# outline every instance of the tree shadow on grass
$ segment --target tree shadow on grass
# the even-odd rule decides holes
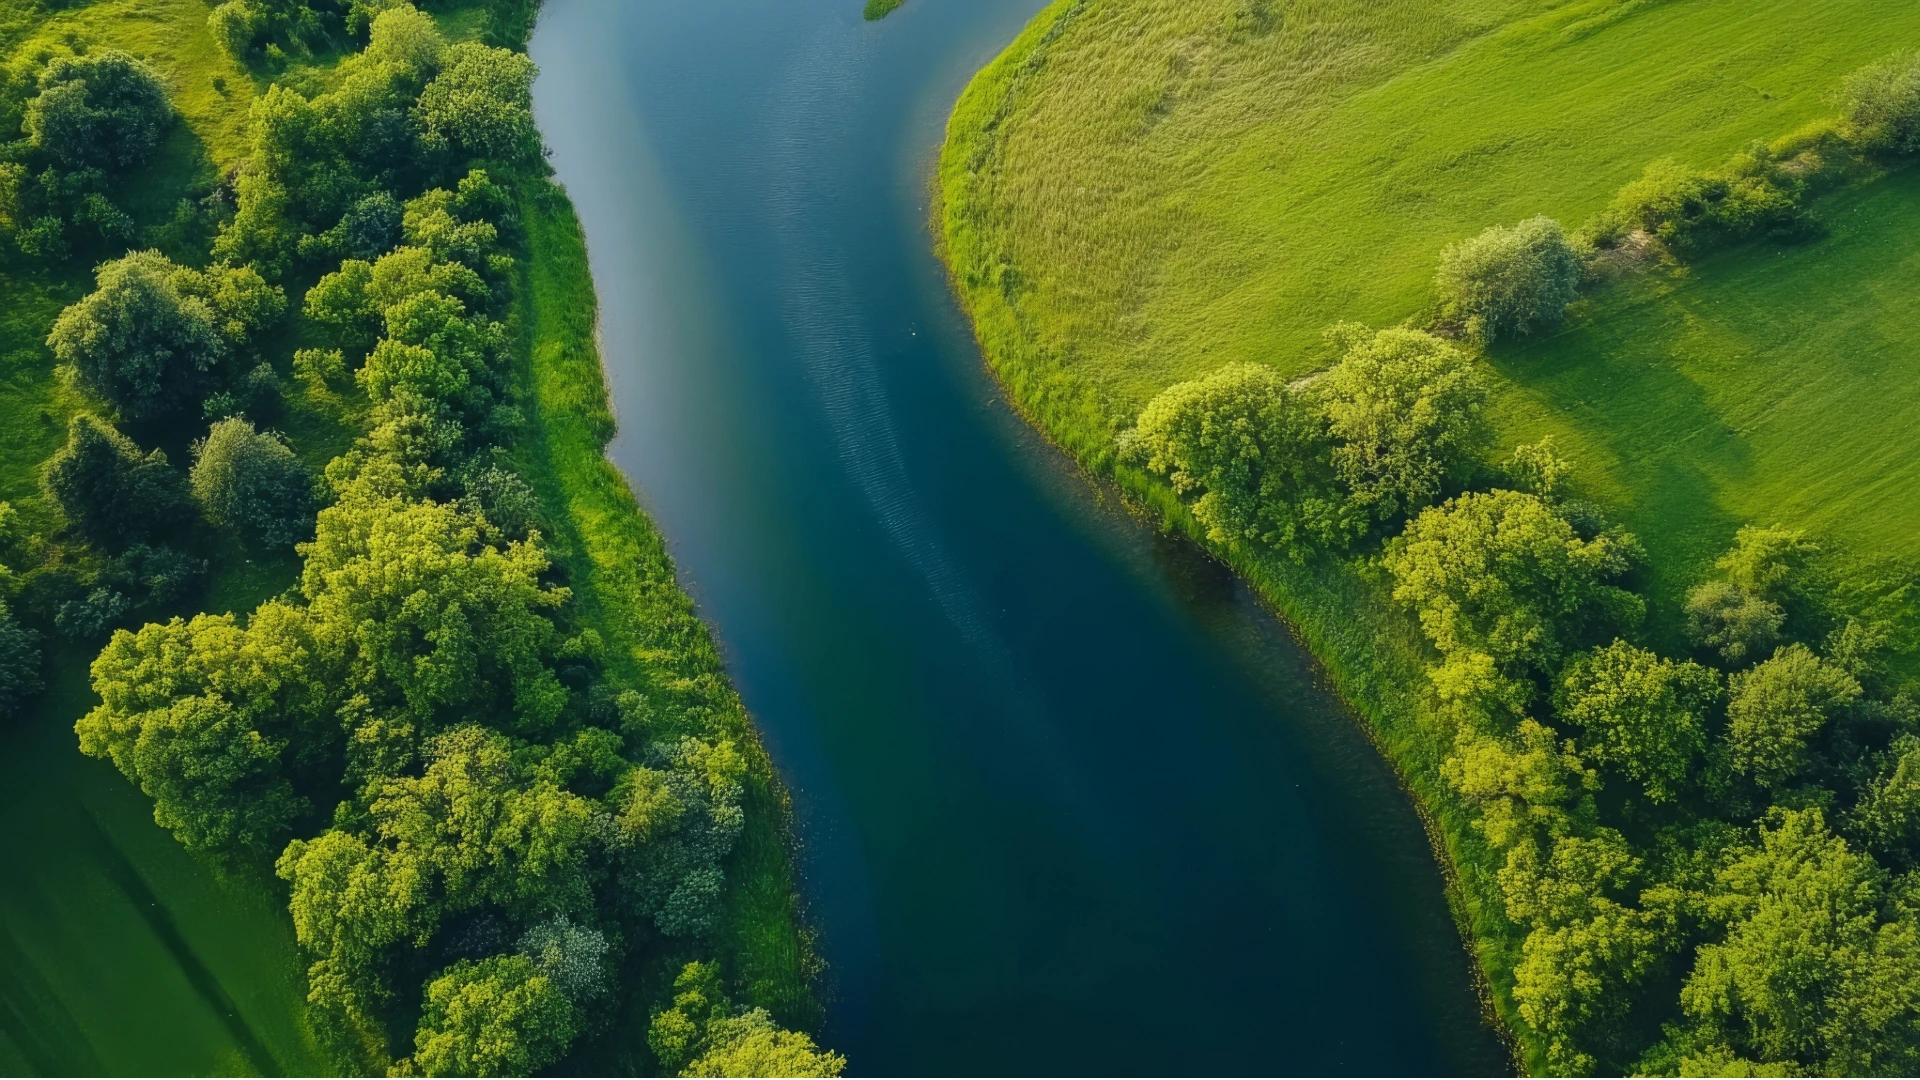
[[[1724,486],[1744,480],[1753,468],[1753,453],[1741,433],[1710,403],[1705,389],[1676,364],[1674,344],[1690,329],[1689,316],[1667,300],[1686,283],[1663,279],[1620,282],[1603,291],[1588,310],[1554,336],[1494,346],[1487,357],[1494,367],[1583,442],[1603,450],[1605,461],[1576,461],[1590,475],[1604,475],[1619,494],[1599,498],[1608,514],[1635,534],[1648,552],[1642,583],[1651,603],[1648,631],[1656,643],[1669,648],[1682,645],[1679,612],[1684,593],[1728,544],[1743,521],[1725,508],[1719,494]]]

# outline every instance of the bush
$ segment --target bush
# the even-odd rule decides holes
[[[79,534],[114,551],[168,532],[181,525],[189,505],[184,484],[160,449],[144,456],[133,441],[96,416],[81,412],[70,420],[68,442],[43,465],[43,487]]]
[[[1216,542],[1265,545],[1301,561],[1317,549],[1343,549],[1366,530],[1367,514],[1338,489],[1327,422],[1310,397],[1289,388],[1284,377],[1262,365],[1242,364],[1227,366],[1203,379],[1174,385],[1155,397],[1143,410],[1135,427],[1120,438],[1122,456],[1168,478],[1178,494],[1197,496],[1192,511]]]
[[[1459,322],[1470,337],[1484,342],[1512,334],[1525,334],[1536,326],[1557,321],[1575,297],[1584,272],[1585,254],[1569,241],[1558,221],[1539,215],[1512,227],[1492,226],[1475,238],[1450,246],[1442,253],[1435,285],[1447,316]]]
[[[1857,72],[1846,81],[1843,92],[1843,126],[1847,136],[1860,150],[1904,154],[1920,151],[1920,52],[1905,52]]]
[[[237,530],[253,542],[268,547],[285,547],[302,539],[312,530],[312,476],[289,447],[276,434],[256,432],[253,423],[237,417],[214,423],[207,437],[194,445],[195,463],[190,474],[193,492],[209,520],[217,525]]]
[[[174,115],[162,81],[150,68],[126,53],[112,50],[88,55],[57,58],[50,62],[39,79],[40,93],[28,103],[23,126],[31,145],[68,169],[97,168],[120,172],[142,161],[152,151]]]
[[[1765,231],[1787,231],[1803,225],[1800,204],[1802,184],[1782,170],[1767,147],[1756,144],[1718,172],[1701,172],[1664,158],[1650,163],[1640,178],[1624,186],[1609,205],[1587,228],[1594,242],[1605,244],[1633,231],[1643,231],[1683,253],[1697,253],[1715,245],[1745,239]]]

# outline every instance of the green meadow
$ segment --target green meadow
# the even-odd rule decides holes
[[[1452,735],[1427,719],[1421,631],[1387,596],[1392,580],[1368,558],[1297,565],[1266,551],[1215,543],[1163,480],[1116,457],[1115,440],[1162,389],[1244,361],[1303,377],[1339,359],[1324,333],[1335,322],[1424,326],[1434,317],[1434,269],[1446,245],[1543,213],[1575,230],[1657,158],[1709,170],[1756,141],[1772,142],[1834,117],[1845,77],[1920,41],[1920,7],[1874,0],[1811,4],[1725,0],[1446,0],[1442,2],[1059,0],[970,85],[953,114],[941,165],[940,231],[956,285],[991,365],[1029,419],[1095,471],[1110,474],[1169,526],[1210,544],[1293,621],[1424,807],[1456,886],[1451,898],[1524,1069],[1552,1070],[1539,1036],[1518,1018],[1512,992],[1523,930],[1501,913],[1496,853],[1470,824],[1474,812],[1439,775]],[[1590,285],[1559,326],[1483,350],[1492,388],[1490,467],[1515,446],[1549,435],[1573,466],[1572,487],[1637,536],[1648,554],[1634,579],[1650,606],[1639,640],[1670,655],[1688,652],[1680,603],[1745,524],[1801,529],[1823,549],[1846,603],[1891,627],[1897,671],[1912,675],[1920,630],[1909,587],[1920,564],[1920,467],[1912,450],[1920,416],[1920,175],[1869,167],[1808,203],[1817,226],[1791,241],[1756,240],[1682,262],[1650,263]],[[1639,1006],[1621,1024],[1640,1047],[1656,1040],[1662,1015]]]

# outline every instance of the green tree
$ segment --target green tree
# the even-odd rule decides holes
[[[404,851],[437,881],[442,902],[451,910],[462,910],[486,902],[526,915],[544,908],[578,908],[590,904],[587,858],[592,839],[593,809],[587,802],[549,781],[529,780],[515,761],[509,740],[478,726],[465,726],[434,737],[428,751],[429,764],[420,777],[392,776],[369,784],[369,813],[376,834],[388,850]]]
[[[779,1029],[765,1009],[755,1009],[739,1015],[715,1020],[707,1027],[707,1050],[680,1073],[686,1077],[839,1077],[847,1062],[842,1055],[819,1049],[807,1034]]]
[[[676,979],[671,1008],[655,1012],[648,1031],[648,1042],[665,1073],[686,1077],[751,1077],[758,1076],[839,1077],[846,1063],[842,1056],[818,1049],[805,1034],[779,1030],[765,1011],[757,1009],[736,1013],[724,990],[716,965],[696,962],[688,964]]]
[[[1920,737],[1905,733],[1895,738],[1888,752],[1880,756],[1880,767],[1864,786],[1856,804],[1846,818],[1845,833],[1881,862],[1907,869],[1920,861]]]
[[[559,987],[532,962],[519,955],[501,955],[478,961],[459,961],[428,985],[412,1062],[422,1075],[453,1077],[527,1076],[559,1059],[578,1031],[578,1014]]]
[[[1577,294],[1584,271],[1585,253],[1568,240],[1559,222],[1539,215],[1510,228],[1493,225],[1474,238],[1450,246],[1442,252],[1434,285],[1447,316],[1458,321],[1470,337],[1483,341],[1530,332],[1534,327],[1558,321]]]
[[[1906,51],[1865,68],[1848,78],[1843,91],[1843,124],[1849,139],[1864,150],[1906,154],[1920,151],[1920,53]]]
[[[1521,669],[1548,671],[1577,639],[1596,628],[1633,624],[1643,614],[1644,602],[1610,582],[1628,569],[1639,550],[1630,535],[1609,532],[1584,541],[1552,505],[1532,494],[1498,490],[1488,493],[1468,493],[1422,512],[1388,548],[1384,563],[1395,579],[1394,598],[1413,609],[1432,643],[1445,655],[1481,653],[1510,675]]]
[[[1122,456],[1168,478],[1180,495],[1197,496],[1192,511],[1217,542],[1267,545],[1299,561],[1316,549],[1343,549],[1365,529],[1366,513],[1343,496],[1335,480],[1327,422],[1307,396],[1289,389],[1283,376],[1261,365],[1230,365],[1202,379],[1171,386],[1146,405],[1135,428],[1121,436]]]
[[[1694,1024],[1695,1061],[1682,1064],[1696,1074],[1913,1075],[1920,1067],[1920,936],[1910,911],[1888,911],[1885,876],[1879,867],[1829,832],[1820,810],[1781,811],[1774,826],[1762,830],[1760,847],[1748,849],[1723,870],[1710,908],[1727,927],[1724,940],[1702,946],[1680,995],[1682,1008]]]
[[[267,850],[284,839],[292,820],[306,805],[293,791],[285,761],[288,742],[284,711],[301,696],[284,685],[298,679],[299,657],[282,651],[288,643],[299,653],[302,634],[289,639],[273,632],[280,620],[270,611],[255,618],[261,629],[239,628],[232,615],[202,615],[117,633],[92,665],[93,689],[103,702],[75,724],[83,753],[109,759],[155,801],[154,819],[195,850]],[[281,659],[280,670],[263,670],[262,661]]]
[[[266,547],[285,547],[303,538],[310,530],[313,510],[312,475],[282,439],[274,434],[256,432],[252,423],[238,417],[215,422],[206,438],[193,444],[195,462],[190,474],[192,491],[208,519],[216,525],[237,530],[252,541]]]
[[[228,344],[218,314],[208,301],[181,287],[180,268],[157,251],[144,251],[102,264],[96,271],[97,289],[60,313],[47,342],[60,362],[70,365],[87,384],[129,417],[143,418],[199,402],[207,371],[226,354]]]
[[[1734,765],[1765,787],[1777,787],[1792,779],[1810,763],[1809,743],[1837,714],[1860,698],[1862,691],[1858,682],[1844,670],[1822,659],[1798,643],[1782,647],[1767,661],[1732,677],[1728,708],[1728,737]]]
[[[460,159],[485,158],[527,162],[539,156],[540,142],[531,115],[531,84],[536,70],[531,60],[523,54],[474,42],[465,42],[448,47],[441,72],[426,86],[412,115],[429,147],[451,149]]]
[[[76,413],[69,422],[68,441],[42,466],[43,489],[79,534],[114,551],[167,532],[182,524],[190,512],[185,483],[159,449],[143,455],[136,444],[105,421],[88,413]]]
[[[1468,357],[1442,340],[1422,332],[1394,327],[1374,333],[1349,324],[1336,329],[1336,339],[1345,346],[1344,358],[1313,385],[1325,411],[1336,443],[1331,454],[1337,471],[1359,503],[1370,506],[1382,519],[1431,503],[1449,481],[1462,479],[1489,435],[1483,417],[1487,391]]]
[[[1729,663],[1737,664],[1753,656],[1766,655],[1777,643],[1787,615],[1778,604],[1755,595],[1738,585],[1727,581],[1703,583],[1688,592],[1684,605],[1690,638],[1698,645],[1714,649]]]
[[[105,50],[87,55],[60,57],[51,60],[39,78],[39,93],[27,104],[23,126],[30,144],[65,168],[122,171],[146,159],[174,118],[163,82],[149,67],[122,51]]]
[[[1583,745],[1594,762],[1612,766],[1644,787],[1649,797],[1658,802],[1673,801],[1686,785],[1694,761],[1706,746],[1705,712],[1721,691],[1717,674],[1689,661],[1673,662],[1618,640],[1575,659],[1560,676],[1556,699],[1558,714],[1584,731]]]
[[[475,525],[454,507],[381,495],[375,491],[352,489],[318,515],[316,538],[307,548],[301,584],[323,653],[343,670],[343,694],[366,693],[372,701],[391,701],[424,726],[445,726],[475,715],[497,717],[500,724],[529,735],[545,731],[565,707],[568,695],[544,660],[555,638],[548,612],[567,598],[565,589],[545,589],[538,580],[550,564],[535,545],[515,543],[503,549],[482,545]]]

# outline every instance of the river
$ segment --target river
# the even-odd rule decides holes
[[[532,43],[537,118],[587,230],[621,432],[611,451],[661,526],[797,801],[804,895],[829,968],[827,1041],[864,1074],[1489,1073],[1507,1068],[1480,1010],[1423,829],[1393,776],[1281,626],[1220,566],[1137,522],[1009,413],[942,278],[926,223],[928,179],[948,109],[965,82],[1039,10],[1041,0],[913,0],[880,23],[862,23],[858,0],[549,0]]]

